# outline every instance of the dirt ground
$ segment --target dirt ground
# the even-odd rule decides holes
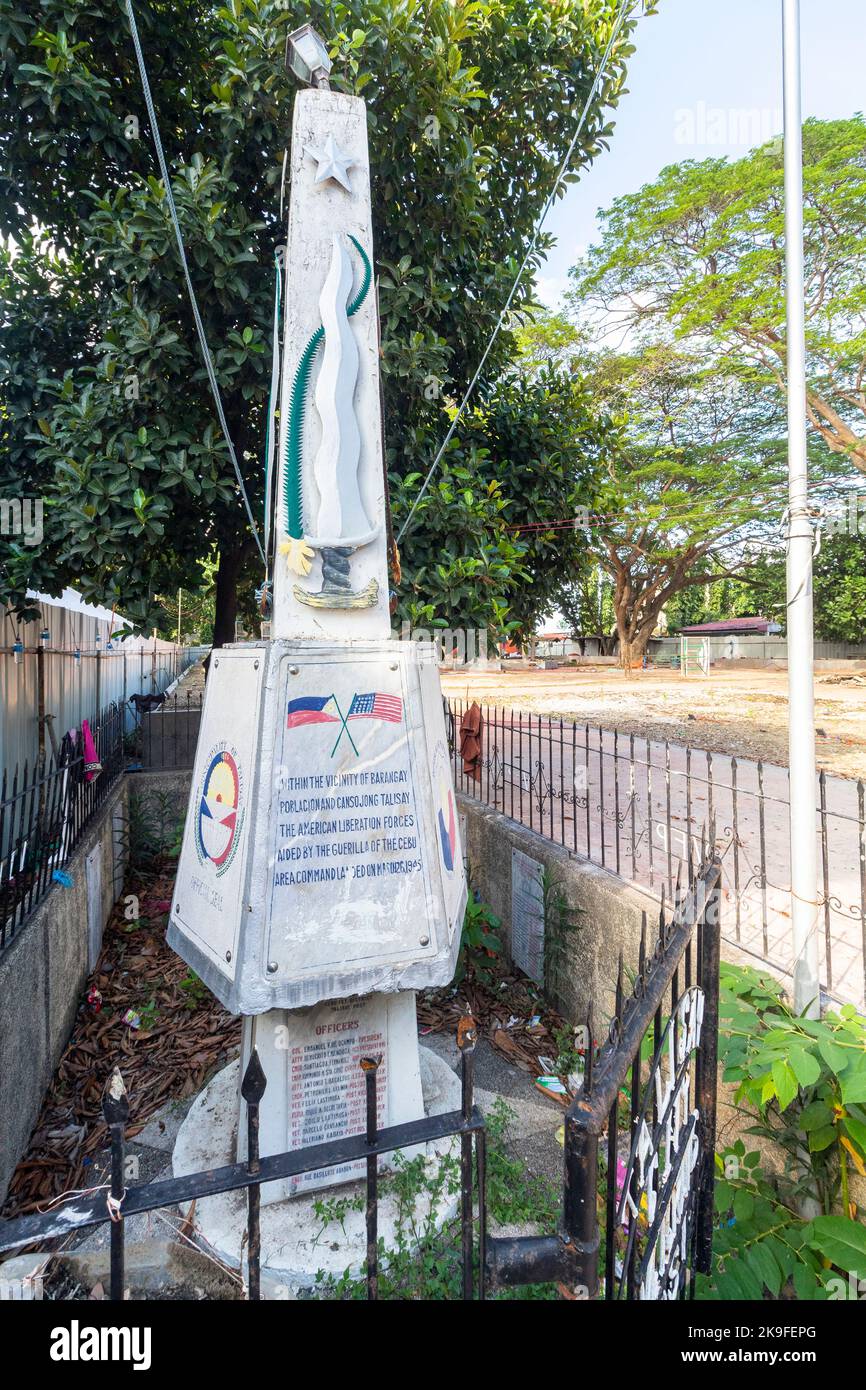
[[[443,691],[451,697],[516,707],[634,734],[787,766],[787,674],[786,670],[713,668],[709,677],[681,676],[678,671],[654,670],[626,673],[611,667],[564,667],[548,670],[528,669],[514,661],[499,671],[442,671]],[[838,776],[866,779],[866,676],[861,672],[817,668],[815,682],[817,766]]]

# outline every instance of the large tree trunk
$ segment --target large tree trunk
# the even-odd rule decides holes
[[[654,629],[656,617],[655,613],[643,615],[642,620],[629,622],[626,613],[616,615],[619,644],[620,663],[626,675],[630,675],[634,666],[642,664],[650,638]]]
[[[235,640],[238,599],[237,589],[240,571],[244,561],[244,550],[242,546],[232,549],[221,549],[215,587],[215,615],[213,639],[213,647],[220,647]]]

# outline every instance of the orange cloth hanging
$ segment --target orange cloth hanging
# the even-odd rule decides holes
[[[484,720],[481,709],[477,702],[473,702],[465,712],[460,722],[460,752],[463,763],[463,773],[479,781],[481,777]]]

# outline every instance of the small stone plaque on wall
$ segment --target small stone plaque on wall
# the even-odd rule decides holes
[[[511,952],[514,963],[539,985],[544,985],[544,916],[543,865],[515,847],[512,851],[512,873]]]

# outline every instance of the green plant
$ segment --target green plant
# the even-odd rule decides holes
[[[313,1205],[314,1215],[322,1223],[312,1242],[315,1247],[324,1236],[328,1227],[334,1224],[339,1224],[342,1235],[346,1237],[345,1219],[350,1212],[363,1211],[365,1203],[363,1196],[359,1194],[351,1197],[325,1197],[314,1200]]]
[[[866,1175],[866,1022],[849,1004],[817,1021],[793,1014],[777,981],[750,968],[722,964],[720,994],[720,1053],[726,1081],[736,1082],[735,1102],[752,1120],[746,1132],[779,1147],[784,1159],[781,1171],[765,1171],[759,1152],[748,1152],[742,1139],[717,1156],[716,1208],[721,1221],[714,1239],[714,1273],[700,1282],[700,1296],[714,1298],[761,1298],[766,1290],[775,1298],[790,1284],[798,1298],[828,1298],[831,1282],[842,1274],[866,1278],[866,1231],[850,1198],[849,1168]]]
[[[460,1297],[461,1261],[459,1238],[455,1239],[458,1223],[450,1221],[439,1227],[440,1208],[459,1191],[459,1164],[456,1156],[448,1155],[429,1166],[423,1154],[409,1160],[399,1150],[394,1156],[394,1169],[379,1176],[380,1201],[390,1194],[396,1198],[397,1212],[393,1242],[387,1248],[383,1238],[379,1238],[379,1299],[451,1299]],[[313,1244],[320,1242],[330,1224],[338,1223],[344,1236],[346,1215],[364,1210],[363,1194],[318,1200],[313,1207],[322,1224]],[[319,1271],[315,1279],[318,1296],[329,1299],[358,1300],[366,1299],[366,1282],[347,1269],[338,1278]]]
[[[544,977],[547,990],[551,995],[560,995],[562,982],[569,964],[569,943],[579,930],[583,909],[569,904],[562,881],[555,878],[550,869],[545,866],[542,872],[542,898],[544,919]]]
[[[207,1002],[210,992],[205,984],[195,972],[190,970],[178,986],[185,996],[185,1007],[191,1011],[198,1009],[201,1005]]]
[[[140,1027],[142,1031],[150,1031],[155,1025],[160,1015],[155,996],[152,996],[146,1004],[140,1005],[136,1011],[139,1015],[140,1019]]]
[[[489,906],[479,901],[470,889],[467,901],[462,929],[460,950],[454,979],[457,984],[470,972],[482,984],[489,985],[494,978],[489,963],[502,952],[502,941],[498,933],[502,923]]]
[[[171,792],[150,788],[146,793],[134,791],[130,798],[127,836],[130,866],[139,872],[156,869],[162,859],[178,857],[183,834],[184,816],[178,813],[176,798]]]
[[[703,1299],[759,1300],[767,1296],[779,1297],[789,1290],[800,1300],[822,1300],[839,1294],[840,1272],[866,1280],[866,1229],[860,1223],[840,1214],[823,1214],[810,1221],[803,1219],[781,1196],[776,1176],[764,1173],[758,1152],[747,1152],[742,1139],[716,1156],[715,1204],[719,1222],[713,1241],[713,1274],[698,1277],[697,1296]]]
[[[866,1020],[849,1004],[819,1020],[795,1016],[786,1003],[780,986],[751,968],[723,965],[720,986],[720,1056],[725,1068],[725,1080],[737,1082],[736,1103],[749,1102],[754,1109],[754,1122],[749,1131],[781,1145],[789,1161],[782,1179],[787,1197],[794,1202],[811,1196],[828,1215],[841,1200],[843,1214],[850,1211],[849,1172],[852,1167],[866,1178]]]
[[[141,754],[141,739],[140,726],[129,732],[124,732],[123,737],[123,752],[125,757],[130,758],[140,758]]]
[[[169,845],[165,852],[167,857],[173,859],[178,859],[180,855],[182,847],[185,825],[185,818],[181,817],[175,824],[174,831]]]
[[[540,1226],[544,1232],[552,1232],[555,1228],[561,1207],[561,1190],[546,1176],[529,1173],[521,1161],[509,1153],[506,1147],[508,1135],[514,1121],[514,1112],[500,1096],[494,1103],[487,1117],[488,1152],[487,1161],[487,1181],[488,1215],[496,1224],[505,1225],[529,1223]]]
[[[396,1198],[397,1214],[393,1241],[388,1247],[379,1239],[379,1299],[437,1300],[461,1298],[462,1264],[459,1218],[440,1223],[441,1206],[459,1193],[459,1161],[454,1153],[429,1164],[422,1155],[410,1160],[397,1152],[394,1170],[380,1175],[380,1199],[390,1193]],[[548,1232],[554,1229],[559,1208],[559,1192],[548,1179],[529,1174],[520,1160],[508,1154],[504,1145],[515,1114],[500,1097],[487,1117],[487,1206],[489,1218],[500,1225],[518,1222],[535,1223]],[[332,1224],[338,1224],[344,1236],[346,1215],[364,1210],[363,1193],[324,1198],[314,1202],[314,1210],[322,1225],[313,1242],[317,1245]],[[316,1276],[317,1296],[327,1299],[365,1300],[367,1284],[348,1269],[338,1278],[321,1271]],[[530,1285],[494,1294],[495,1298],[538,1300],[557,1297],[553,1285]]]
[[[556,1046],[555,1063],[556,1074],[562,1077],[576,1072],[582,1073],[585,1066],[585,1049],[581,1040],[585,1034],[585,1028],[564,1023],[563,1027],[554,1032],[554,1041]]]

